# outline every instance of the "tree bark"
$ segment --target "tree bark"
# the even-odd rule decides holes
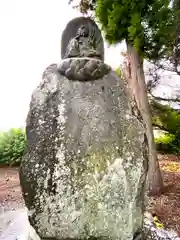
[[[125,75],[127,76],[126,79],[130,92],[134,98],[144,121],[146,127],[148,143],[149,153],[149,158],[147,182],[147,187],[148,195],[157,195],[161,194],[163,187],[163,182],[159,165],[157,157],[155,144],[152,124],[150,110],[148,101],[147,92],[143,67],[143,61],[142,61],[140,56],[134,47],[129,43],[127,43],[127,58],[128,60],[127,67]]]

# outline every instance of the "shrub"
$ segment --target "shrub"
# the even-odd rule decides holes
[[[169,153],[178,154],[180,153],[180,141],[179,137],[178,137],[174,134],[167,133],[164,135],[160,136],[156,138],[155,139],[155,140],[157,151],[165,153]]]
[[[165,133],[167,134],[162,135],[155,139],[157,144],[161,144],[159,143],[166,144],[170,144],[174,141],[175,137],[173,134]]]
[[[19,165],[21,161],[24,151],[26,142],[25,131],[22,129],[11,129],[7,132],[1,132],[0,135],[0,164],[7,164],[12,166],[13,165]]]
[[[157,147],[157,150],[165,153],[169,153],[180,154],[180,112],[172,108],[168,105],[163,105],[156,101],[151,101],[152,120],[153,126],[155,126],[164,131],[168,132],[168,133],[155,139]]]

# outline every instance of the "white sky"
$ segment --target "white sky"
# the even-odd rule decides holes
[[[0,77],[0,130],[4,130],[13,127],[19,127],[24,125],[29,106],[30,99],[33,89],[38,85],[41,80],[41,75],[46,67],[50,64],[60,62],[60,44],[61,34],[67,23],[73,18],[79,16],[79,13],[72,9],[68,4],[68,0],[0,0]],[[115,67],[118,67],[120,63],[120,51],[111,47],[110,49],[106,49],[106,62]]]
[[[0,0],[0,130],[6,130],[12,127],[19,127],[24,126],[27,114],[29,108],[29,104],[32,92],[41,80],[41,75],[46,67],[50,64],[60,62],[60,41],[62,32],[68,22],[73,18],[79,16],[79,13],[72,9],[68,4],[68,0]],[[117,68],[122,60],[120,53],[120,51],[124,46],[118,46],[117,48],[105,48],[105,61],[113,67]]]

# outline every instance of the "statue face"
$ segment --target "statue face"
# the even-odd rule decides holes
[[[84,25],[82,25],[78,30],[77,34],[80,36],[87,37],[88,37],[89,33],[89,32],[88,28]]]

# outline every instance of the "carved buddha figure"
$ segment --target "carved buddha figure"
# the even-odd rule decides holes
[[[70,41],[67,47],[66,53],[64,58],[82,57],[86,57],[101,58],[100,52],[98,50],[97,42],[95,38],[95,33],[93,33],[93,29],[90,30],[88,26],[84,25],[81,25],[77,32],[76,36],[70,40]]]

